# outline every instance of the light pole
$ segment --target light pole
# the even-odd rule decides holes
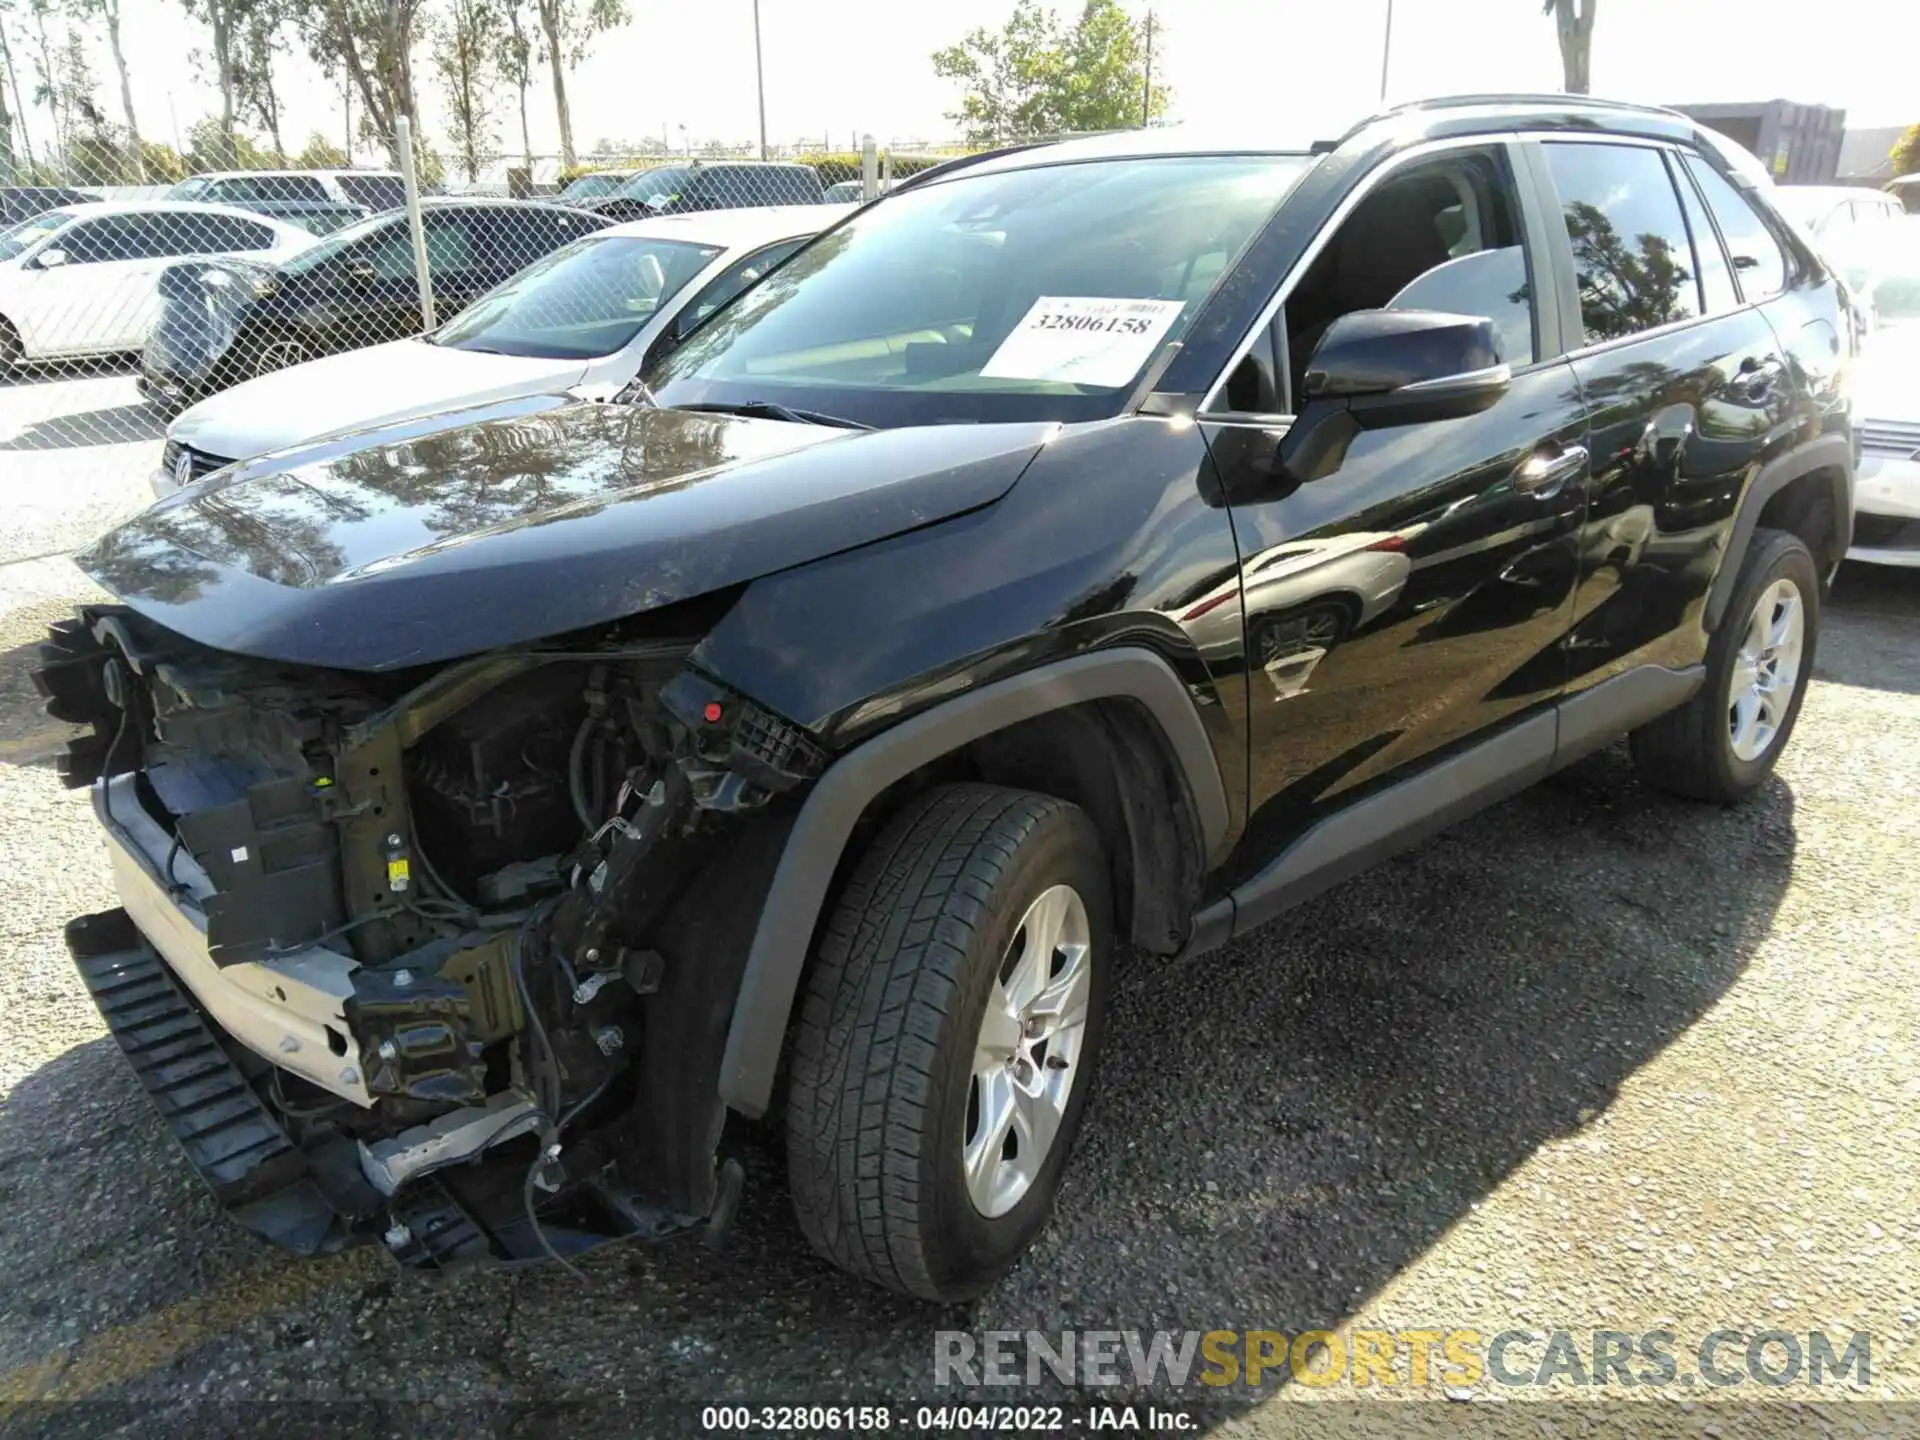
[[[1149,9],[1145,18],[1145,56],[1141,118],[1141,127],[1145,128],[1150,123],[1151,109],[1154,18],[1153,10]]]
[[[768,157],[764,87],[764,75],[762,59],[759,0],[753,0],[753,14],[759,129],[759,146],[760,160],[765,161]]]
[[[1391,49],[1394,0],[1386,0],[1386,14],[1382,53],[1380,91],[1380,99],[1383,104],[1387,96]]]

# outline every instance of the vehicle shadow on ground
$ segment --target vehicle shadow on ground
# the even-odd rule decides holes
[[[1846,616],[1845,626],[1823,629],[1815,674],[1837,683],[1908,694],[1920,694],[1920,647],[1912,643],[1916,630],[1920,630],[1920,569],[1848,563],[1842,566],[1827,604],[1833,612]]]
[[[44,711],[45,700],[32,685],[32,673],[40,665],[38,640],[0,651],[0,763],[16,765],[50,764],[71,737],[85,733],[85,729],[49,717]]]
[[[692,1241],[598,1253],[577,1277],[552,1268],[433,1277],[397,1272],[301,1295],[301,1263],[272,1256],[221,1218],[141,1099],[109,1041],[82,1045],[25,1079],[0,1112],[0,1267],[86,1289],[90,1270],[113,1300],[91,1329],[177,1301],[181,1271],[201,1286],[242,1270],[263,1276],[264,1302],[149,1368],[116,1377],[109,1393],[165,1403],[196,1392],[229,1395],[238,1363],[250,1393],[476,1404],[623,1397],[678,1425],[713,1403],[804,1399],[1111,1402],[1115,1391],[934,1389],[935,1332],[1335,1327],[1430,1246],[1540,1146],[1578,1131],[1604,1110],[1624,1082],[1717,1003],[1767,935],[1790,876],[1795,841],[1793,793],[1776,778],[1753,804],[1733,811],[1682,804],[1641,789],[1618,746],[1315,901],[1249,940],[1189,962],[1129,956],[1117,978],[1097,1091],[1053,1221],[1028,1258],[973,1306],[923,1306],[856,1283],[811,1256],[786,1207],[776,1136],[746,1138],[747,1202],[728,1247],[714,1254]],[[1256,1392],[1188,1389],[1161,1399],[1227,1413],[1256,1403]],[[33,1353],[39,1322],[6,1348]],[[85,1214],[95,1239],[59,1221]]]
[[[167,421],[143,401],[58,416],[22,426],[14,435],[0,442],[0,451],[49,451],[145,441],[164,438]]]

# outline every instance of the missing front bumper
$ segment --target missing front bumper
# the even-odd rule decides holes
[[[94,810],[107,835],[117,894],[136,927],[220,1028],[263,1059],[363,1108],[373,1104],[357,1059],[363,1051],[344,1012],[353,992],[354,961],[322,947],[305,947],[271,960],[221,966],[210,955],[204,906],[215,887],[198,863],[173,842],[139,802],[134,775],[122,775],[98,780],[93,787]]]
[[[328,1159],[310,1155],[296,1145],[221,1044],[213,1028],[158,952],[143,938],[126,909],[77,918],[66,929],[67,944],[84,983],[136,1075],[196,1169],[225,1208],[240,1224],[282,1247],[304,1255],[331,1253],[349,1241],[356,1210],[372,1213],[365,1201],[373,1192],[348,1169],[357,1163],[350,1147]],[[334,1196],[323,1187],[322,1176],[332,1175]]]
[[[218,966],[208,954],[203,908],[212,883],[191,857],[175,851],[139,802],[131,775],[97,781],[93,792],[124,908],[77,919],[66,930],[70,953],[107,1025],[164,1120],[220,1203],[247,1229],[298,1255],[328,1254],[359,1238],[380,1237],[401,1263],[422,1268],[583,1252],[614,1238],[660,1239],[701,1225],[718,1232],[731,1220],[741,1181],[736,1164],[723,1177],[720,1203],[711,1217],[671,1214],[639,1203],[605,1175],[585,1175],[575,1183],[565,1218],[543,1223],[544,1240],[526,1216],[520,1185],[537,1144],[530,1104],[509,1093],[371,1143],[307,1129],[276,1108],[270,1070],[286,1070],[360,1108],[374,1105],[355,1059],[363,1052],[346,1015],[356,962],[318,946],[266,961]]]

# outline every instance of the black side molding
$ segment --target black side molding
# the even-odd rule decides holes
[[[1722,562],[1710,588],[1703,618],[1708,633],[1715,632],[1731,599],[1741,564],[1760,515],[1771,497],[1793,482],[1819,469],[1833,474],[1831,554],[1836,562],[1845,554],[1851,539],[1853,454],[1850,441],[1842,435],[1826,434],[1804,443],[1763,465],[1748,488],[1735,515]]]
[[[1688,701],[1704,680],[1703,666],[1679,671],[1648,665],[1626,671],[1331,814],[1312,826],[1257,875],[1197,915],[1185,955],[1197,954],[1245,934],[1385,858],[1406,849],[1479,810],[1516,793],[1632,729]]]
[[[796,819],[767,894],[746,964],[722,1062],[719,1096],[733,1110],[754,1117],[765,1112],[798,982],[829,887],[854,825],[874,797],[916,769],[980,737],[1048,712],[1097,699],[1124,698],[1143,704],[1158,724],[1185,778],[1209,865],[1216,863],[1230,824],[1226,796],[1210,740],[1187,688],[1167,662],[1148,650],[1126,646],[1065,659],[956,697],[865,742],[837,760],[817,781]]]
[[[1616,738],[1689,701],[1704,681],[1704,665],[1675,670],[1655,665],[1641,665],[1562,700],[1558,708],[1558,733],[1552,768],[1559,769],[1608,744]]]

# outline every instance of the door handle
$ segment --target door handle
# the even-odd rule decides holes
[[[1568,445],[1556,454],[1535,453],[1523,463],[1515,478],[1515,489],[1539,498],[1548,498],[1557,493],[1567,480],[1582,473],[1589,463],[1589,452],[1584,445]]]

